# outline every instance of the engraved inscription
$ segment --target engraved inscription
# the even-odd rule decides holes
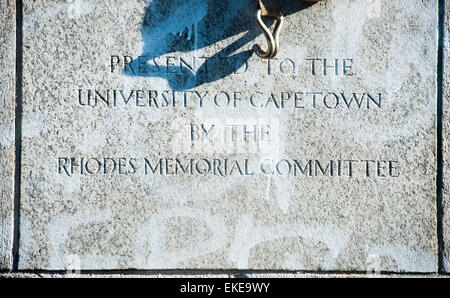
[[[251,92],[245,91],[239,91],[221,90],[214,92],[202,90],[177,91],[169,90],[153,90],[133,89],[129,90],[117,89],[97,90],[99,89],[79,89],[77,101],[80,106],[97,107],[107,107],[112,108],[122,106],[144,107],[157,109],[172,108],[201,108],[209,106],[213,106],[217,108],[234,108],[247,107],[259,109],[339,109],[367,110],[382,108],[384,97],[382,93],[352,92],[310,91],[287,91],[276,93],[274,92],[266,93],[258,91]]]
[[[72,157],[59,157],[57,170],[58,174],[70,176],[79,175],[132,175],[137,174],[171,176],[182,175],[220,176],[224,177],[236,175],[241,176],[268,175],[314,177],[318,176],[339,177],[356,177],[394,178],[399,177],[399,162],[394,160],[365,160],[359,159],[337,160],[315,160],[285,159],[278,160],[264,159],[259,163],[255,163],[248,159],[241,160],[204,158],[194,159],[185,159],[176,157],[155,159],[149,158],[118,158]]]

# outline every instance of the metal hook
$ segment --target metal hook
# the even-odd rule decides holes
[[[264,35],[268,44],[268,48],[266,52],[261,46],[257,44],[254,45],[253,48],[256,54],[261,58],[266,59],[270,59],[275,57],[278,51],[279,43],[279,35],[281,28],[283,24],[284,18],[282,14],[275,16],[277,21],[272,35],[269,29],[265,24],[262,19],[262,13],[261,9],[258,9],[256,15],[256,23],[257,25]]]

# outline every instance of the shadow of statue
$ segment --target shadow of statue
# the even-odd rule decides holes
[[[255,14],[257,7],[257,0],[152,0],[146,9],[142,22],[142,37],[144,44],[142,52],[124,71],[124,75],[144,77],[165,77],[173,91],[182,91],[216,81],[240,70],[253,54],[253,50],[240,50],[243,46],[254,40],[261,33],[255,23]],[[171,60],[177,58],[172,53],[179,53],[195,55],[196,51],[215,44],[238,34],[242,35],[210,57],[196,57],[191,60],[176,64]],[[282,1],[281,12],[286,16],[311,6],[313,4],[297,1]],[[268,25],[274,20],[267,19]],[[162,57],[171,54],[171,57]]]

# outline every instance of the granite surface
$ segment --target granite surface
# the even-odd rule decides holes
[[[204,272],[198,271],[190,272],[185,270],[158,273],[148,272],[144,273],[140,272],[133,272],[125,271],[121,273],[100,272],[92,273],[87,272],[81,273],[71,273],[63,272],[59,273],[51,272],[24,272],[18,273],[14,272],[0,273],[0,278],[63,278],[149,278],[147,279],[156,278],[204,278],[256,278],[284,278],[307,279],[312,278],[316,279],[321,278],[350,278],[354,279],[361,278],[383,278],[387,279],[412,278],[416,279],[423,278],[450,278],[450,275],[445,275],[434,273],[430,273],[426,274],[420,273],[413,274],[409,273],[388,273],[384,274],[366,273],[354,273],[350,272],[346,273],[326,272],[295,272],[291,271],[281,272],[243,272],[239,270],[228,272]]]
[[[446,272],[450,272],[450,69],[450,14],[447,12],[450,7],[450,1],[446,0],[445,5],[446,10],[445,15],[443,33],[444,48],[443,63],[444,70],[443,83],[443,163],[443,205],[444,209],[443,220],[444,254],[443,253],[444,261],[444,269]]]
[[[266,42],[254,23],[254,1],[230,0],[76,1],[24,0],[24,60],[23,137],[19,269],[269,269],[380,272],[437,272],[436,197],[436,113],[437,1],[429,0],[326,0],[310,6],[294,1],[285,3],[282,11],[286,15],[278,58],[269,62],[252,55],[252,45]]]
[[[0,269],[7,269],[11,268],[12,231],[12,216],[14,184],[14,152],[15,144],[14,139],[15,119],[15,45],[16,41],[15,36],[15,1],[10,0],[0,1],[0,97]]]

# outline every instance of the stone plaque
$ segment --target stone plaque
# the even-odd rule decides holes
[[[245,0],[62,1],[24,0],[23,131],[19,269],[262,269],[415,272],[437,272],[436,197],[436,82],[438,15],[437,1],[427,0],[328,0],[311,5],[296,1],[283,1],[282,12],[286,16],[278,57],[267,61],[253,55],[252,45],[266,43],[255,23],[255,1]]]
[[[444,268],[445,272],[450,272],[450,182],[450,134],[450,73],[449,69],[450,65],[450,15],[446,10],[445,15],[443,33],[444,48],[443,59],[444,74],[443,79],[443,159],[443,222],[444,252],[443,256]],[[445,5],[447,9],[450,7],[450,1],[446,0]]]
[[[14,157],[15,105],[15,46],[16,42],[15,21],[15,8],[14,1],[9,0],[0,2],[0,65],[1,73],[0,80],[1,84],[0,89],[0,269],[7,269],[11,267],[12,232],[13,218],[12,216],[14,184]]]

